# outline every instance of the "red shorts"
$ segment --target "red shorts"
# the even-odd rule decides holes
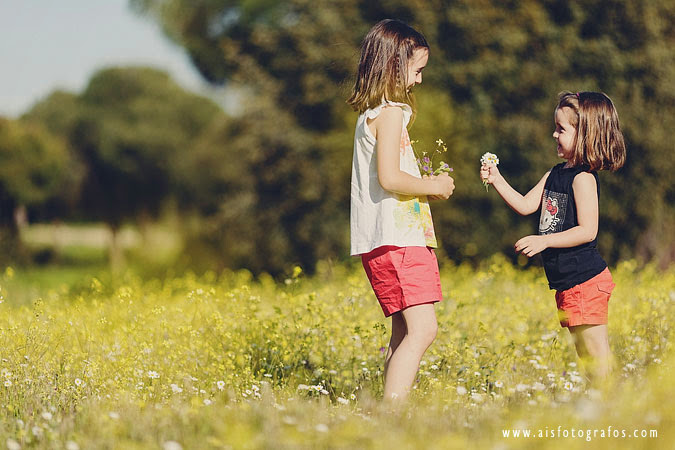
[[[414,246],[407,247],[383,246],[377,248],[366,254],[361,255],[364,268],[385,316],[389,316],[411,306],[442,301],[442,295],[438,264],[433,248]]]
[[[576,326],[581,325],[594,325],[607,324],[608,320],[608,302],[612,291],[615,286],[609,269],[605,268],[603,272],[588,280],[569,289],[562,291],[557,291],[555,296],[558,310],[558,316],[562,327]]]

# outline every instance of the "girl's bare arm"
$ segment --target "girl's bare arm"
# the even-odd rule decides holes
[[[376,152],[378,180],[383,189],[405,195],[428,195],[440,197],[446,199],[451,195],[454,189],[454,180],[445,173],[436,177],[420,179],[400,170],[400,144],[403,127],[403,110],[398,107],[388,107],[382,109],[378,117],[374,119],[371,129],[374,128],[376,140]]]
[[[483,165],[481,168],[481,178],[488,181],[496,189],[499,194],[510,207],[519,214],[524,215],[528,215],[537,211],[540,207],[545,183],[549,175],[550,171],[545,174],[539,181],[526,195],[522,195],[513,188],[503,177],[495,165]]]

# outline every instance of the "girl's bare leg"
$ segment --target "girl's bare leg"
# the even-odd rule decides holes
[[[402,401],[406,399],[413,384],[422,356],[435,338],[437,330],[437,325],[434,304],[423,304],[410,307],[400,312],[405,323],[406,333],[395,348],[390,345],[391,356],[388,353],[388,359],[385,370],[386,374],[384,390],[384,399]],[[394,324],[392,322],[392,343],[395,343],[393,329]]]
[[[387,378],[389,363],[393,354],[397,349],[407,333],[407,328],[405,320],[401,312],[398,312],[391,315],[392,323],[392,327],[391,336],[384,364],[384,377],[385,381]]]
[[[582,325],[571,327],[569,329],[574,339],[575,344],[579,357],[590,365],[590,371],[593,381],[601,381],[607,378],[611,372],[611,351],[609,345],[607,324],[601,325]]]

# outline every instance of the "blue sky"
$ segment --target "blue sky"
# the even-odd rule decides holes
[[[0,115],[15,117],[25,112],[36,102],[57,88],[77,92],[85,87],[91,75],[100,68],[113,65],[147,65],[167,70],[179,84],[193,91],[206,92],[207,87],[191,64],[185,52],[178,46],[170,42],[151,18],[138,16],[128,7],[128,0],[0,0]]]

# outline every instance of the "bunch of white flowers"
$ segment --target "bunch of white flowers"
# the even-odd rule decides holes
[[[497,156],[494,154],[489,152],[485,152],[482,156],[480,160],[481,165],[487,165],[494,164],[495,166],[499,164],[499,160]],[[486,188],[486,191],[490,188],[486,179],[485,180],[484,178],[483,183]]]

